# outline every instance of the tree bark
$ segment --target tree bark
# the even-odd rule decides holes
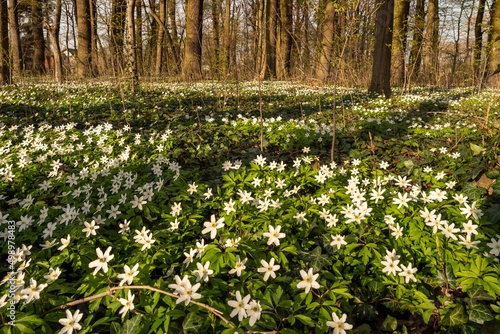
[[[420,74],[420,70],[422,61],[422,53],[423,35],[425,27],[425,13],[424,0],[416,0],[415,17],[413,32],[413,38],[411,43],[410,58],[409,74],[411,79],[414,80],[418,78]]]
[[[322,82],[325,82],[328,78],[330,74],[332,66],[333,43],[335,31],[335,1],[327,1],[324,5],[325,7],[319,9],[325,12],[319,25],[321,28],[319,38],[321,39],[320,52],[319,58],[317,64],[316,63],[315,77]]]
[[[8,58],[10,46],[9,40],[8,29],[8,11],[7,0],[0,0],[0,85],[12,84],[10,69],[9,58]]]
[[[12,59],[12,74],[15,76],[20,76],[22,71],[21,52],[21,47],[19,26],[18,5],[18,0],[10,0],[8,8],[10,40],[11,53]]]
[[[396,85],[402,85],[405,83],[406,73],[406,65],[405,58],[407,46],[408,24],[408,18],[410,7],[410,0],[395,0],[394,5],[393,39],[392,40],[392,67],[394,76],[392,81]]]
[[[490,47],[488,57],[488,62],[487,66],[488,74],[488,82],[490,85],[494,84],[495,77],[498,84],[499,80],[498,79],[498,73],[500,73],[500,0],[494,0],[492,4],[491,11],[491,16],[490,23],[491,29],[490,38]]]
[[[479,0],[475,24],[474,25],[474,60],[473,64],[475,81],[477,81],[481,84],[483,77],[481,63],[483,47],[483,24],[485,5],[485,0]]]
[[[144,19],[142,13],[142,0],[136,0],[135,9],[136,14],[135,21],[135,31],[136,35],[135,40],[136,53],[137,65],[137,71],[142,75],[144,72],[143,66],[144,64],[144,59],[143,38],[142,40],[143,32],[143,23]]]
[[[260,79],[263,80],[272,79],[276,78],[276,46],[277,20],[277,16],[278,0],[266,0],[265,17],[265,35],[262,60],[262,65],[260,71]]]
[[[160,77],[162,73],[162,67],[164,60],[164,52],[165,30],[164,26],[166,23],[167,18],[166,11],[166,0],[159,0],[159,8],[158,19],[161,23],[157,22],[156,49],[155,70],[154,72],[156,77]]]
[[[35,0],[31,2],[31,25],[33,36],[33,48],[32,69],[32,73],[40,75],[46,73],[45,54],[45,42],[43,30],[43,17],[41,5],[40,0]]]
[[[114,76],[117,76],[123,72],[123,52],[124,42],[125,20],[126,6],[127,8],[126,0],[113,0],[112,3],[111,21],[110,32],[110,48],[112,67]]]
[[[134,14],[135,10],[136,0],[128,0],[126,13],[127,21],[127,67],[129,75],[131,92],[134,93],[136,92],[138,85],[137,57],[136,50],[136,40],[135,23]]]
[[[52,46],[52,50],[54,57],[54,78],[57,83],[63,83],[63,71],[62,62],[61,51],[59,43],[59,36],[61,16],[61,9],[62,5],[61,0],[56,0],[55,5],[55,10],[54,19],[52,25],[49,22],[48,13],[44,20],[45,24],[47,28],[49,38]]]
[[[203,0],[187,0],[186,13],[186,31],[184,61],[183,60],[182,74],[185,80],[198,80],[202,78],[201,66],[202,46],[203,11]]]
[[[279,16],[280,20],[279,31],[279,40],[278,47],[279,45],[278,60],[279,58],[277,74],[280,80],[284,80],[288,78],[290,74],[291,61],[292,43],[292,39],[293,19],[292,15],[293,5],[293,1],[289,0],[279,0]]]
[[[224,33],[224,53],[223,58],[224,72],[223,72],[226,77],[230,74],[231,58],[231,47],[232,43],[231,32],[231,24],[232,26],[231,17],[231,0],[226,0],[225,2],[224,17],[225,15],[224,22],[224,30],[223,35]]]
[[[393,0],[380,0],[376,2],[378,7],[376,14],[375,31],[375,42],[373,56],[372,76],[369,91],[379,94],[384,94],[388,99],[392,95],[390,82],[391,76],[391,49],[390,45],[392,41],[392,32],[394,8],[394,4]]]
[[[174,61],[176,61],[176,69],[179,70],[181,69],[181,53],[179,40],[179,36],[177,28],[176,9],[176,0],[167,0],[167,6],[170,24],[171,31],[171,35],[167,32],[167,39],[170,35],[171,39],[171,43]]]
[[[427,20],[425,30],[424,64],[424,71],[428,83],[436,84],[438,83],[439,47],[439,23],[438,0],[429,0],[427,10]]]
[[[92,65],[93,65],[92,52],[92,30],[91,25],[89,0],[76,0],[77,24],[78,36],[77,59],[77,75],[81,77],[89,77],[93,76]]]
[[[223,65],[222,59],[221,40],[221,20],[220,16],[221,8],[221,0],[212,0],[211,6],[212,20],[212,29],[213,45],[214,51],[212,62],[212,71],[216,78],[220,79],[220,75],[223,71],[222,67]]]

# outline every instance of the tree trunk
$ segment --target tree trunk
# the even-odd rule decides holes
[[[223,60],[224,64],[224,72],[223,72],[226,77],[230,74],[231,58],[231,47],[232,43],[231,32],[231,0],[225,0],[225,7],[224,16],[225,14],[224,23],[224,56]]]
[[[112,3],[111,21],[110,32],[110,48],[112,67],[114,76],[117,76],[123,72],[123,58],[124,36],[125,26],[126,0],[113,0]]]
[[[498,73],[500,73],[500,0],[494,0],[492,4],[491,11],[491,18],[490,23],[491,27],[490,38],[490,47],[489,51],[487,68],[488,74],[488,82],[490,85],[494,84],[494,80],[493,76],[495,76],[497,83],[499,82],[498,77]]]
[[[328,1],[324,4],[325,8],[319,9],[325,12],[320,23],[321,31],[318,37],[321,39],[320,52],[319,59],[316,65],[315,77],[322,82],[326,81],[330,75],[333,50],[333,42],[335,31],[335,1]]]
[[[131,92],[134,93],[136,92],[138,84],[137,61],[136,48],[136,44],[135,21],[134,16],[136,0],[128,0],[126,13],[127,21],[127,68],[129,75]]]
[[[77,75],[81,77],[91,77],[93,74],[92,67],[93,63],[92,54],[92,31],[90,17],[90,11],[89,0],[76,0],[77,23],[78,35],[77,60]]]
[[[31,2],[31,24],[33,36],[33,47],[32,70],[34,74],[38,74],[40,75],[46,73],[45,60],[45,42],[43,30],[43,17],[41,5],[40,0],[36,0]]]
[[[391,87],[390,83],[391,75],[391,49],[390,45],[392,41],[392,33],[394,6],[393,0],[379,0],[377,3],[377,7],[375,27],[375,42],[373,56],[372,76],[369,91],[372,92],[385,95],[387,99],[392,96]]]
[[[438,84],[438,77],[439,69],[438,71],[439,57],[439,23],[438,0],[429,0],[427,10],[427,19],[425,31],[424,65],[424,71],[428,83],[434,84]]]
[[[91,40],[91,60],[90,66],[91,76],[97,76],[98,72],[99,58],[98,50],[99,38],[97,31],[98,27],[97,22],[97,0],[89,0],[90,16]]]
[[[181,68],[181,53],[179,40],[179,36],[177,28],[176,11],[176,0],[168,0],[167,5],[169,17],[171,32],[171,43],[174,61],[176,61],[176,69],[178,72]],[[169,35],[167,32],[167,39]]]
[[[394,5],[393,39],[392,40],[392,68],[394,76],[392,81],[396,85],[402,85],[405,83],[406,71],[405,59],[407,42],[408,26],[408,18],[410,7],[410,0],[395,0]]]
[[[277,19],[277,12],[278,0],[266,0],[265,17],[265,35],[263,52],[262,61],[263,59],[262,65],[260,71],[260,76],[261,80],[273,79],[276,78],[276,47]]]
[[[483,80],[483,76],[482,72],[483,72],[481,65],[483,43],[483,24],[485,4],[485,0],[479,0],[479,1],[474,29],[474,64],[473,62],[475,82],[479,82],[480,85]]]
[[[413,31],[413,39],[411,43],[410,58],[409,75],[412,80],[414,80],[419,77],[422,60],[422,51],[423,35],[425,27],[425,13],[424,0],[416,0],[415,15],[415,19]]]
[[[203,11],[203,0],[187,0],[186,13],[186,28],[185,49],[182,73],[185,80],[198,80],[202,78],[201,66],[202,46]]]
[[[19,26],[18,7],[18,0],[10,0],[8,8],[10,39],[11,52],[12,58],[12,74],[16,76],[20,76],[22,71],[21,54],[21,47]]]
[[[11,77],[9,59],[8,59],[10,44],[9,45],[8,26],[8,11],[7,0],[0,0],[0,85],[12,84]]]
[[[163,26],[166,24],[167,17],[166,12],[166,0],[159,0],[159,8],[158,19],[162,22],[157,24],[156,48],[155,71],[155,76],[160,77],[162,73],[162,67],[164,59],[163,55],[165,36],[165,30]]]
[[[214,46],[214,53],[212,61],[212,72],[218,80],[219,79],[222,72],[222,61],[221,38],[221,19],[220,21],[221,1],[219,0],[212,0],[211,6],[212,20],[212,34]]]
[[[61,16],[61,6],[62,8],[61,0],[56,0],[55,5],[55,10],[54,19],[52,25],[50,25],[48,15],[43,19],[47,28],[49,38],[52,46],[52,50],[54,57],[54,78],[57,83],[63,83],[63,71],[62,62],[61,51],[59,43],[59,36]]]
[[[135,43],[136,51],[137,67],[138,73],[142,74],[144,73],[143,64],[144,57],[143,40],[142,38],[143,34],[143,25],[142,4],[142,0],[136,0],[135,9],[136,14],[135,21],[135,34],[136,32]]]
[[[291,59],[292,43],[292,32],[293,26],[292,19],[292,13],[293,1],[289,0],[279,0],[279,16],[280,20],[279,31],[279,42],[278,44],[279,48],[278,57],[279,61],[278,64],[279,64],[277,73],[280,80],[284,80],[288,78],[290,74]]]

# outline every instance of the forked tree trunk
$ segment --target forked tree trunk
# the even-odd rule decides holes
[[[63,83],[63,71],[62,62],[61,51],[59,43],[59,36],[61,16],[61,6],[62,8],[61,0],[56,0],[55,5],[55,10],[54,19],[52,25],[50,25],[48,17],[45,17],[44,20],[48,33],[54,57],[54,78],[57,83]]]
[[[9,59],[8,57],[10,48],[8,32],[8,11],[7,0],[0,0],[0,85],[12,84],[11,77]]]
[[[8,10],[9,24],[11,54],[12,56],[12,74],[16,76],[21,75],[22,68],[21,59],[21,47],[19,26],[18,7],[18,0],[9,0]]]
[[[375,32],[375,42],[373,56],[372,76],[369,91],[372,92],[385,95],[387,99],[392,95],[390,82],[391,76],[391,49],[390,45],[392,41],[392,33],[394,6],[393,0],[379,0],[377,3],[378,8],[376,13]]]

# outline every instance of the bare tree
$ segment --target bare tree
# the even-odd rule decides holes
[[[428,83],[437,84],[438,82],[439,68],[438,70],[439,60],[439,13],[438,0],[428,0],[427,13],[427,19],[425,29],[424,63],[424,70]]]
[[[491,17],[490,22],[491,30],[489,40],[489,49],[487,69],[488,73],[488,80],[491,85],[493,82],[493,76],[498,77],[498,73],[500,73],[500,0],[494,0],[491,6]]]
[[[481,84],[483,77],[481,63],[483,47],[483,24],[485,5],[485,0],[479,0],[478,8],[477,9],[476,20],[474,26],[474,61],[473,65],[474,69],[474,76],[476,80]]]
[[[279,0],[279,10],[278,41],[277,45],[278,49],[277,54],[277,75],[278,79],[283,80],[288,78],[290,74],[292,43],[292,38],[293,20],[292,11],[293,1],[289,0]]]
[[[126,6],[127,8],[126,0],[113,0],[112,3],[111,13],[110,28],[110,54],[112,65],[113,73],[115,76],[121,73],[123,69],[123,56],[124,40],[125,22]]]
[[[42,74],[46,72],[45,61],[45,41],[43,29],[43,20],[42,7],[41,0],[32,0],[30,4],[31,4],[31,25],[33,36],[33,50],[32,69],[33,73],[38,74]]]
[[[7,0],[0,0],[0,85],[12,84],[11,77],[9,59],[9,48],[10,48],[8,32],[8,11]]]
[[[319,10],[324,10],[324,14],[320,24],[321,29],[318,38],[321,39],[320,53],[318,62],[316,64],[315,76],[317,80],[323,81],[327,80],[330,74],[331,68],[331,63],[333,59],[333,42],[335,31],[335,1],[324,1],[324,9]]]
[[[413,80],[419,77],[422,60],[423,35],[425,27],[425,6],[424,0],[416,0],[415,15],[413,29],[412,33],[413,37],[411,43],[409,67],[409,78]]]
[[[392,94],[390,82],[391,76],[391,54],[392,30],[393,22],[394,4],[393,0],[380,0],[376,2],[378,7],[376,14],[375,31],[375,42],[373,56],[372,76],[369,91],[375,93],[382,94],[389,98]]]
[[[127,67],[130,80],[130,88],[132,93],[136,92],[138,85],[137,57],[136,50],[136,42],[135,21],[134,14],[135,10],[136,0],[128,0],[126,13],[127,21]]]

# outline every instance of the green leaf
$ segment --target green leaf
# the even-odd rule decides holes
[[[486,151],[486,149],[475,144],[471,143],[470,142],[470,147],[473,153],[473,156],[476,156],[481,154],[481,153]]]
[[[448,314],[445,318],[449,321],[449,326],[458,326],[466,324],[468,322],[468,318],[465,312],[463,305],[459,304],[456,304],[456,305]]]
[[[464,185],[462,189],[462,193],[469,198],[469,199],[474,201],[480,199],[487,192],[486,189],[478,187],[473,183],[469,182]]]
[[[122,334],[135,334],[140,332],[140,326],[141,318],[138,314],[132,318],[126,321],[123,325],[119,333]]]
[[[183,322],[182,326],[184,334],[194,334],[203,333],[205,332],[204,325],[205,318],[200,316],[193,312],[190,312],[186,317]]]
[[[313,272],[317,272],[321,270],[324,266],[331,265],[332,263],[330,256],[321,253],[321,247],[317,246],[312,252],[308,253],[305,254],[304,259],[309,265],[309,266],[313,268]]]
[[[494,318],[490,311],[487,307],[486,305],[477,303],[471,303],[468,308],[469,318],[469,320],[475,322],[479,324],[483,324],[485,321],[489,321],[494,319]]]
[[[119,334],[121,330],[121,325],[119,323],[113,322],[110,327],[110,333],[113,334]]]
[[[398,325],[397,321],[398,320],[390,315],[388,315],[382,324],[381,329],[382,331],[387,332],[392,332],[396,330]]]
[[[491,224],[496,225],[500,223],[500,204],[492,204],[486,211],[486,216],[488,220]]]
[[[310,317],[303,315],[299,315],[301,314],[297,315],[294,317],[304,324],[311,327],[315,327],[315,323]]]
[[[481,286],[477,285],[478,286],[474,286],[467,291],[467,293],[469,297],[472,301],[481,300],[495,300],[495,298],[488,294]]]
[[[353,329],[350,333],[353,334],[370,334],[372,333],[371,328],[368,324],[363,324]]]

